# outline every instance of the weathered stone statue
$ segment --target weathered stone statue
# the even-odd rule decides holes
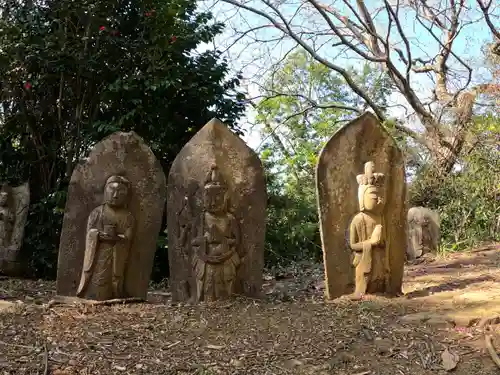
[[[134,217],[126,206],[129,197],[130,183],[125,177],[115,175],[107,179],[104,191],[104,204],[97,207],[89,215],[86,232],[85,254],[81,278],[77,293],[78,297],[96,300],[104,300],[124,297],[124,285],[125,269],[134,233]]]
[[[208,173],[203,192],[203,211],[195,229],[197,234],[192,241],[193,250],[193,266],[196,279],[196,299],[210,301],[229,297],[233,292],[233,287],[241,261],[239,250],[241,243],[239,223],[235,217],[228,211],[228,188],[218,170],[214,164]]]
[[[153,264],[158,234],[161,228],[166,192],[166,181],[160,164],[150,149],[138,135],[133,132],[126,133],[117,132],[104,139],[95,146],[87,159],[76,167],[71,178],[66,205],[59,249],[57,284],[57,294],[65,296],[75,296],[95,300],[105,300],[117,298],[136,298],[145,299]]]
[[[438,251],[440,236],[440,226],[438,213],[424,207],[411,207],[408,212],[408,237],[407,256],[408,260],[413,260],[427,253],[434,253]]]
[[[266,205],[267,201],[264,173],[258,156],[239,137],[234,134],[219,120],[213,119],[202,128],[183,148],[177,156],[171,167],[168,180],[167,225],[168,229],[170,278],[173,301],[211,301],[226,298],[233,294],[256,296],[260,294],[264,261],[264,250]]]
[[[9,246],[14,225],[15,221],[15,214],[14,210],[10,207],[9,202],[11,196],[10,187],[4,184],[0,192],[0,248],[4,248]]]
[[[22,266],[22,261],[20,258],[20,250],[23,239],[25,225],[29,208],[30,193],[28,183],[16,187],[12,187],[6,184],[3,185],[0,191],[0,272],[7,275],[16,276],[21,272]]]
[[[354,216],[349,228],[349,241],[350,247],[353,252],[353,265],[355,269],[355,291],[353,296],[354,300],[360,298],[366,293],[384,293],[389,285],[390,267],[388,262],[390,254],[386,254],[386,226],[384,216],[385,199],[384,195],[384,180],[385,176],[381,173],[374,173],[374,162],[366,162],[364,174],[357,175],[358,189],[359,213]]]
[[[397,295],[401,293],[407,238],[406,211],[406,190],[404,160],[402,153],[395,142],[373,114],[365,113],[338,130],[325,145],[319,156],[316,172],[316,180],[321,236],[324,256],[326,297],[332,299],[355,292],[354,296],[375,292],[384,292],[391,295]],[[365,173],[357,176],[362,170],[366,166]]]

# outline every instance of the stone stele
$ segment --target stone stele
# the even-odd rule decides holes
[[[436,253],[439,247],[440,235],[440,222],[438,213],[425,207],[413,207],[408,210],[408,235],[407,258],[408,260],[412,260],[418,258],[427,253]]]
[[[95,145],[87,159],[76,167],[71,177],[61,235],[59,251],[56,292],[61,295],[101,300],[116,298],[146,298],[148,285],[153,265],[157,239],[161,227],[166,196],[166,179],[161,166],[151,150],[135,132],[116,132]]]
[[[212,119],[183,147],[173,163],[168,178],[167,219],[170,274],[172,297],[174,301],[210,301],[224,299],[235,293],[258,297],[261,289],[264,260],[264,245],[267,196],[264,173],[260,160],[254,151],[217,119]]]
[[[383,232],[387,249],[388,279],[384,291],[395,296],[401,293],[405,252],[407,242],[406,221],[406,192],[404,157],[393,139],[382,126],[374,115],[367,112],[349,123],[337,131],[326,144],[320,153],[316,171],[316,183],[320,222],[320,229],[324,258],[326,293],[327,299],[333,299],[354,291],[355,283],[354,253],[351,249],[349,227],[360,212],[358,194],[361,187],[358,177],[366,167],[365,163],[371,162],[370,170],[374,166],[376,174],[383,175],[384,182],[377,191],[385,201],[381,215],[384,219]]]
[[[0,191],[0,273],[12,276],[18,276],[22,269],[22,262],[20,258],[20,251],[23,240],[25,226],[29,209],[30,195],[29,184],[27,182],[14,188],[4,183]]]

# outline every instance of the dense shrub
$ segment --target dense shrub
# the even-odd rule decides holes
[[[213,21],[210,13],[197,11],[196,0],[137,0],[129,1],[107,0],[77,2],[70,0],[31,1],[22,3],[0,0],[0,137],[0,179],[12,183],[29,180],[31,188],[31,205],[22,253],[31,255],[31,270],[39,277],[55,277],[57,250],[68,182],[75,164],[87,155],[91,147],[104,137],[117,130],[137,132],[153,150],[167,174],[171,163],[182,146],[212,117],[218,117],[237,131],[236,122],[244,110],[243,95],[237,91],[240,77],[229,76],[229,67],[219,51],[198,52],[201,44],[210,42],[223,30],[223,25]],[[154,275],[155,279],[168,275],[165,246],[165,234],[161,235]]]

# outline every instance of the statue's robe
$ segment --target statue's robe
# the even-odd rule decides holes
[[[362,252],[354,252],[353,265],[355,267],[356,287],[356,293],[360,294],[369,293],[382,293],[387,292],[389,275],[388,257],[389,245],[386,234],[386,228],[383,217],[380,223],[376,222],[364,212],[360,212],[355,216],[351,222],[349,230],[354,236],[354,243],[362,243],[363,247]],[[382,235],[383,243],[374,247],[369,240],[377,224],[382,224]]]
[[[196,249],[194,252],[192,261],[194,272],[196,278],[197,296],[197,300],[214,300],[226,298],[232,294],[237,270],[241,262],[241,257],[237,250],[239,242],[238,222],[232,214],[228,213],[223,216],[214,216],[209,213],[204,213],[199,227],[199,236],[193,240],[193,245]]]
[[[83,269],[79,286],[77,292],[77,296],[94,300],[104,300],[125,297],[123,287],[124,283],[125,269],[130,249],[134,224],[134,218],[130,212],[124,209],[111,210],[104,205],[100,205],[91,212],[88,219],[86,235],[86,244]],[[99,239],[99,232],[104,232],[104,222],[116,225],[116,233],[123,236],[116,242],[103,241]]]
[[[14,224],[15,219],[14,215],[12,211],[8,206],[3,206],[5,207],[0,207],[0,248],[6,248],[10,245],[10,241]]]

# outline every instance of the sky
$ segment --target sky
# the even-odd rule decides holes
[[[226,53],[233,71],[241,70],[244,76],[249,79],[244,81],[250,97],[259,95],[259,87],[250,81],[254,80],[261,81],[266,72],[296,44],[289,39],[276,42],[252,42],[247,36],[253,36],[261,40],[271,40],[283,34],[271,27],[263,28],[240,39],[235,38],[235,30],[244,31],[264,24],[265,19],[245,10],[238,10],[232,5],[215,0],[206,0],[201,3],[200,9],[210,9],[218,21],[225,22],[226,28],[223,34],[218,36],[214,44],[200,47],[202,49],[215,47],[222,49],[230,46]],[[459,36],[454,42],[454,51],[474,68],[473,82],[480,82],[484,77],[485,70],[480,68],[482,61],[482,47],[486,41],[491,41],[492,37],[491,32],[483,22],[476,22],[464,27]],[[427,31],[415,21],[414,13],[405,11],[399,14],[399,19],[412,46],[412,54],[424,57],[428,54],[434,55],[440,46]],[[363,62],[355,53],[339,54],[339,49],[331,46],[334,41],[330,35],[311,39],[311,43],[323,44],[319,51],[322,56],[341,66],[360,66]],[[317,33],[318,30],[326,30],[328,26],[318,18],[317,10],[313,12],[304,7],[295,15],[292,27],[296,31],[307,31]],[[246,134],[243,138],[254,149],[260,144],[259,127],[252,127],[253,114],[250,110],[241,122],[242,127]],[[420,97],[429,97],[433,83],[425,74],[413,75],[412,86]],[[295,0],[280,0],[280,11],[290,17],[298,10]],[[474,0],[469,0],[471,8],[464,19],[472,21],[479,18],[478,8]],[[374,20],[378,29],[387,30],[387,17],[383,16],[384,12]],[[390,98],[390,102],[408,107],[406,101],[400,93],[394,93]],[[270,14],[260,0],[252,0],[244,3],[261,9]],[[400,107],[395,107],[390,112],[391,116],[400,117],[405,115],[405,111]],[[495,5],[493,22],[499,21],[500,6]],[[417,120],[408,119],[409,126],[417,130],[420,126]],[[347,9],[339,6],[337,1],[334,8],[343,14],[349,14]],[[402,47],[402,40],[394,37],[394,31],[391,35],[392,41]],[[454,65],[463,73],[465,71],[462,66]],[[369,1],[373,5],[380,1]],[[376,9],[370,9],[374,14]],[[398,69],[404,65],[399,64]]]

